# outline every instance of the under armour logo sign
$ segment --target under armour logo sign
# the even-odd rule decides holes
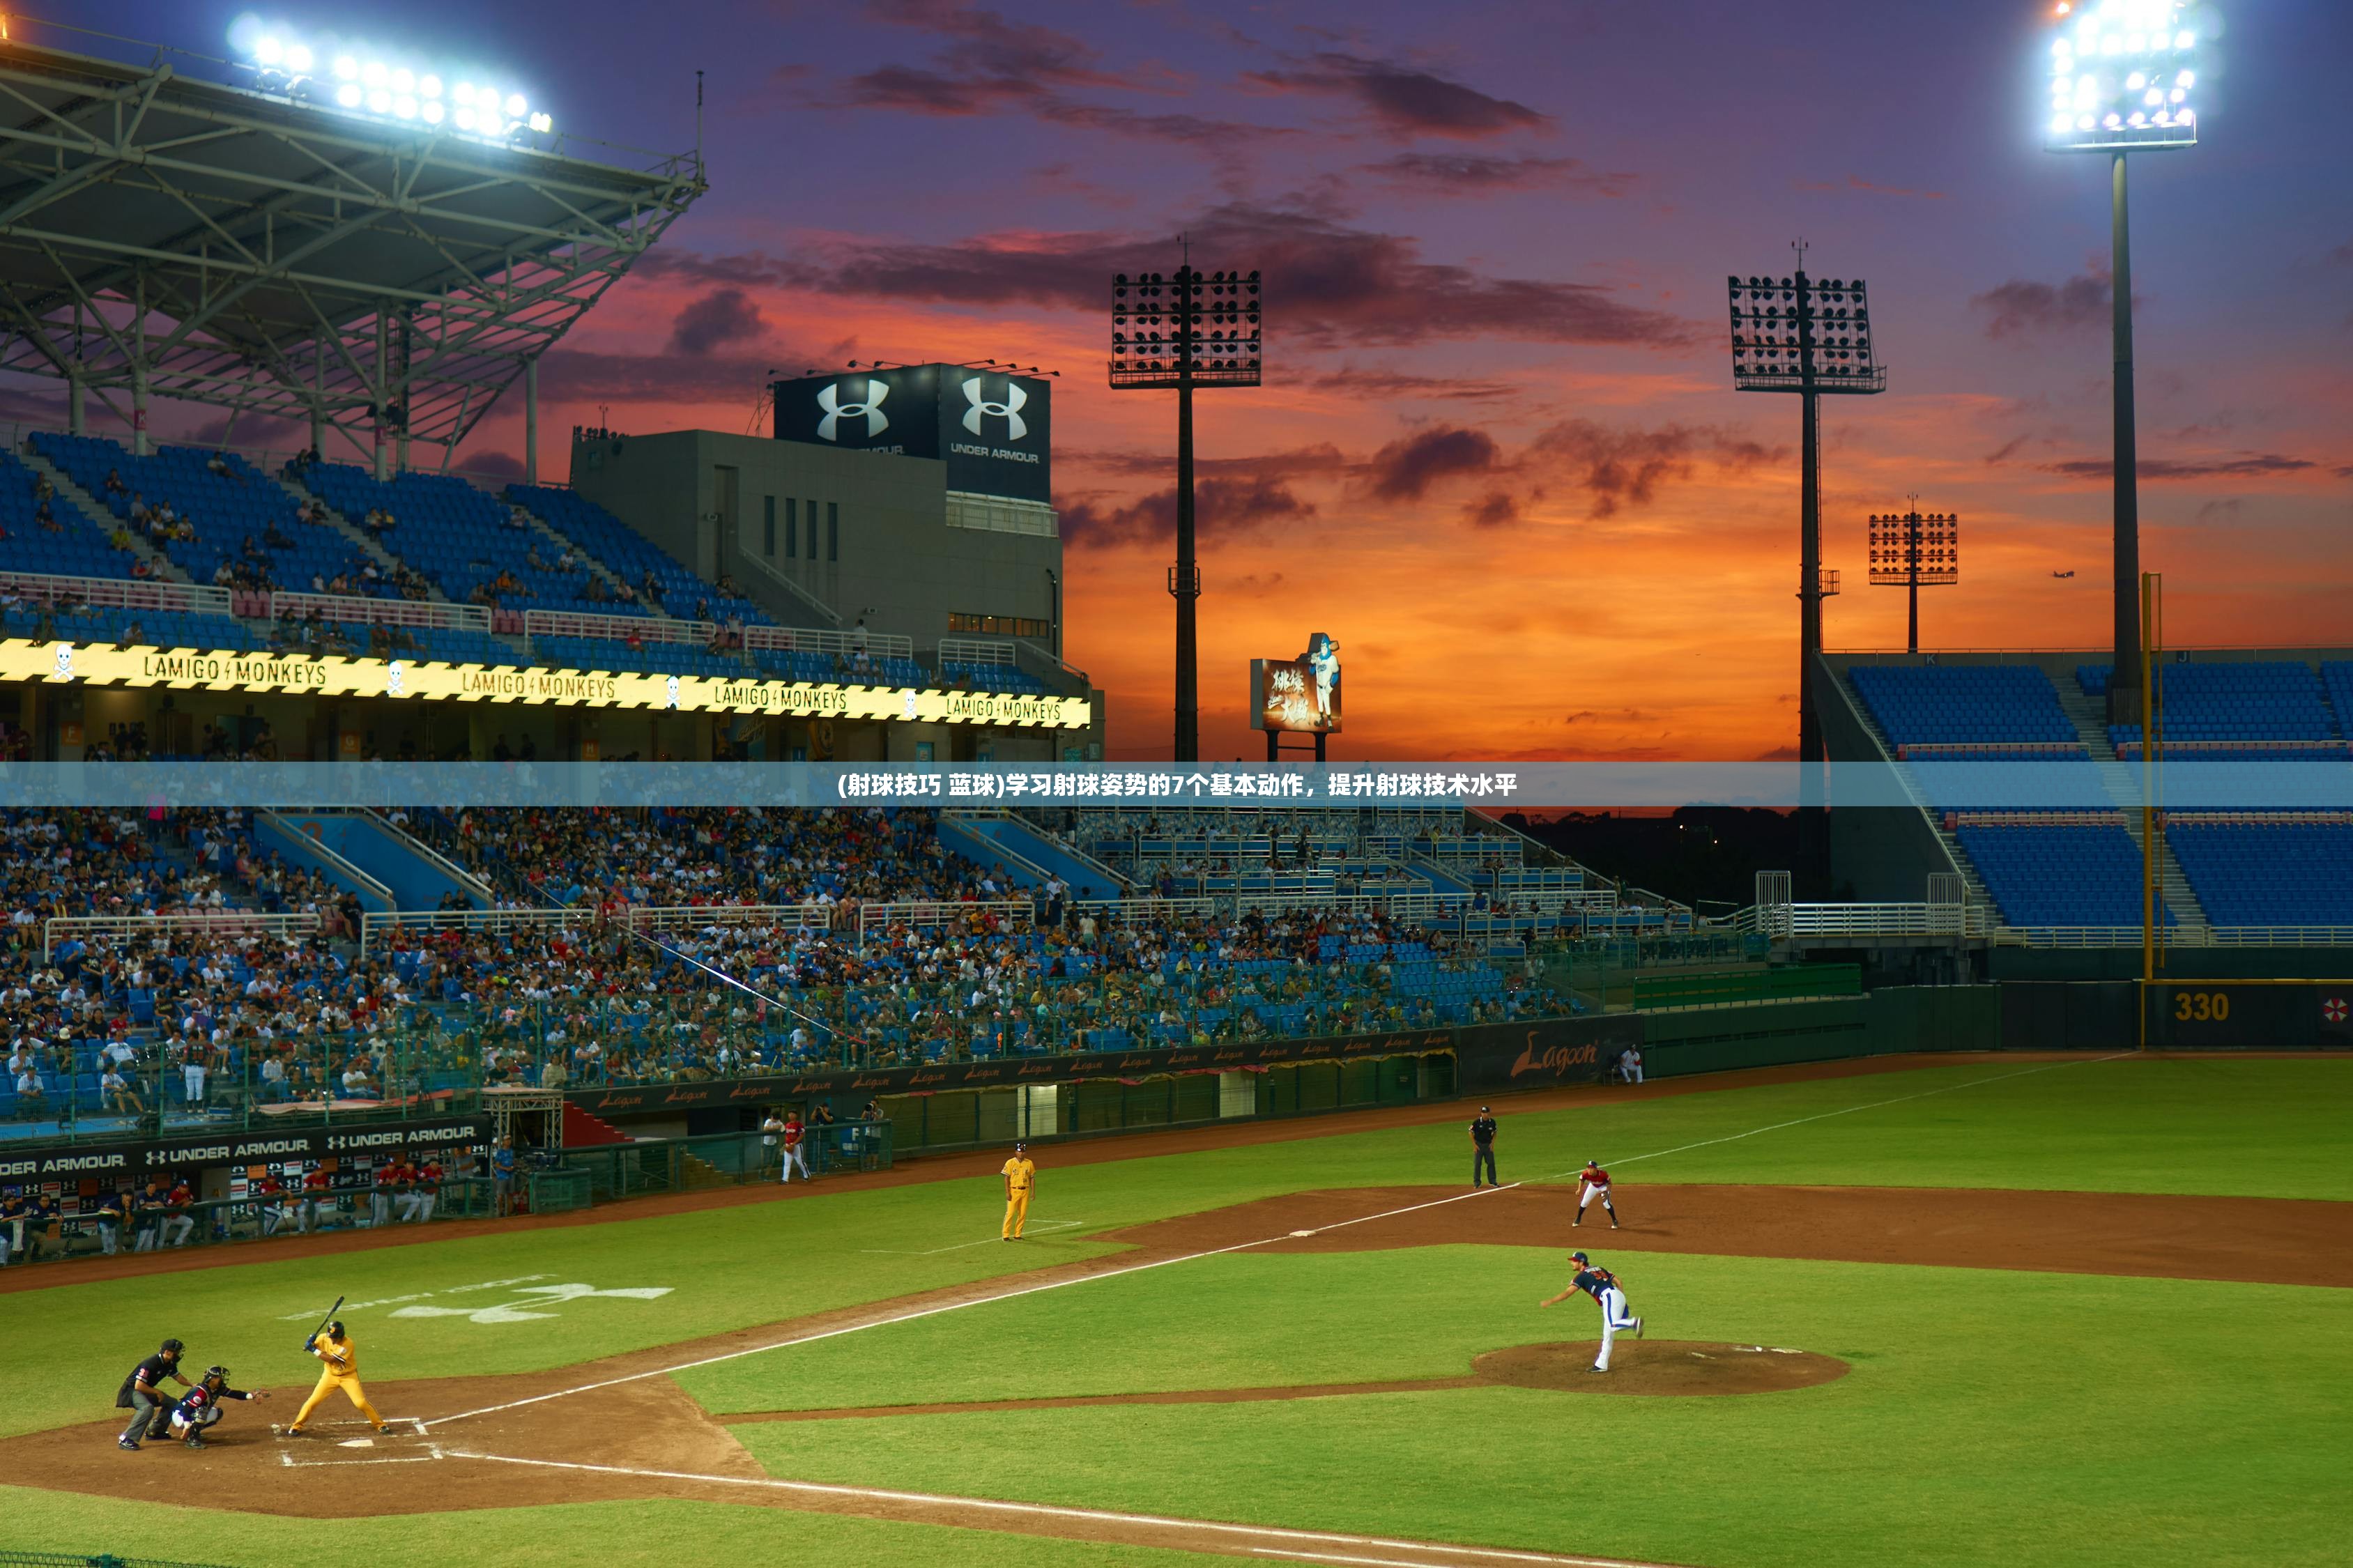
[[[817,426],[819,439],[830,442],[838,439],[837,432],[839,421],[844,416],[865,419],[865,436],[871,440],[889,427],[889,420],[881,408],[890,391],[890,384],[870,378],[866,383],[866,401],[844,405],[839,400],[839,383],[828,384],[817,394],[817,401],[824,415]]]
[[[980,378],[975,377],[961,383],[964,395],[971,405],[964,415],[962,422],[966,429],[976,436],[982,434],[984,416],[1001,416],[1008,422],[1008,439],[1018,442],[1025,437],[1028,426],[1018,412],[1028,402],[1027,393],[1017,384],[1008,381],[1005,402],[987,402],[982,395]]]

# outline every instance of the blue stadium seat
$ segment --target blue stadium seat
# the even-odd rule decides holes
[[[1857,664],[1848,669],[1851,683],[1893,745],[1995,743],[2072,743],[2081,740],[2041,668],[2021,665],[1907,666]]]

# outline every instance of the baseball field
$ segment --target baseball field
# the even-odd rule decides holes
[[[1447,1568],[1605,1562],[1719,1568],[2341,1563],[2345,1466],[2353,1435],[2353,1060],[2012,1056],[1885,1058],[1498,1100],[1502,1189],[1470,1189],[1469,1103],[1043,1148],[1027,1240],[999,1242],[1001,1152],[909,1163],[893,1173],[645,1202],[553,1220],[322,1238],[0,1274],[0,1547],[292,1567],[367,1562],[575,1563],[1152,1563],[1210,1558]],[[273,1400],[230,1407],[210,1449],[116,1449],[118,1382],[165,1334]],[[301,1436],[278,1433],[311,1382],[301,1341],[338,1294],[384,1436],[338,1401]],[[1588,1297],[1538,1306],[1567,1283],[1570,1246],[1615,1271],[1647,1328],[1591,1375],[1599,1315]],[[1589,1157],[1610,1168],[1623,1231],[1593,1208],[1575,1230],[1576,1171]]]

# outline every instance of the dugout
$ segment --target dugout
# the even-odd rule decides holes
[[[898,1094],[880,1097],[899,1153],[939,1152],[995,1144],[1292,1117],[1452,1099],[1457,1093],[1457,1058],[1450,1049],[1373,1057],[1270,1064],[1229,1071],[1201,1070],[1129,1078],[1092,1077],[1055,1083]]]

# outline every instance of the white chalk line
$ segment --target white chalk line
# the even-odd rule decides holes
[[[924,1250],[860,1248],[862,1254],[925,1257],[1001,1242],[1005,1239],[1002,1236]],[[1041,1235],[1077,1228],[1088,1223],[1077,1220],[1056,1220],[1032,1223],[1025,1226],[1028,1231]]]
[[[2129,1058],[2137,1053],[2127,1051],[2094,1058],[2044,1064],[2041,1066],[1795,1119],[1718,1138],[1709,1139],[1645,1154],[1613,1158],[1606,1163],[1616,1167],[1747,1138],[1803,1124],[1923,1098],[1927,1098],[2043,1072]],[[1550,1180],[1560,1180],[1578,1174],[1577,1170],[1558,1173]]]
[[[866,1321],[756,1346],[431,1419],[432,1427],[640,1381],[676,1373],[877,1328],[887,1327],[975,1307],[1228,1254],[1292,1239],[1293,1233],[1287,1231],[1276,1236],[1055,1280]],[[1469,1200],[1517,1187],[1515,1183],[1397,1208],[1316,1227],[1317,1234]]]
[[[765,1489],[807,1494],[939,1506],[959,1510],[1129,1524],[1307,1543],[1370,1548],[1417,1553],[1552,1565],[1556,1568],[1656,1568],[1660,1565],[1617,1560],[1447,1544],[1053,1505],[934,1494],[891,1489],[666,1470],[512,1457],[452,1449],[444,1458],[632,1477]],[[1312,1555],[1260,1548],[1262,1552],[1285,1556]],[[1428,1563],[1415,1563],[1412,1568],[1433,1568]],[[1388,1560],[1320,1559],[1347,1561],[1399,1561]]]

